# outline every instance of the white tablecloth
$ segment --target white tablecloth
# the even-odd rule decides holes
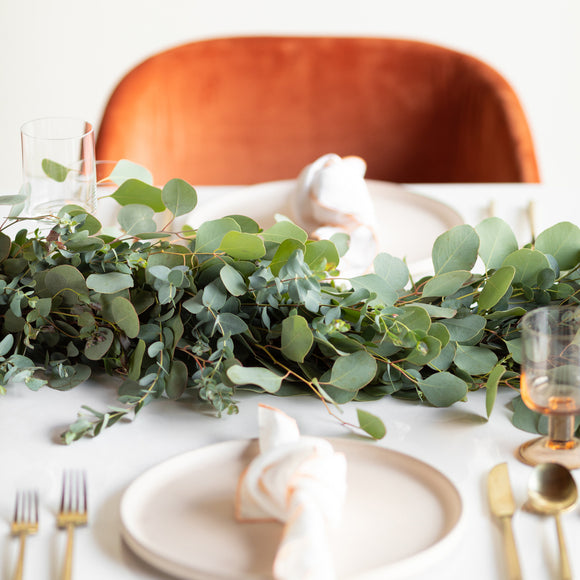
[[[26,577],[38,580],[59,578],[64,550],[64,533],[55,529],[55,516],[59,503],[61,477],[64,469],[86,467],[89,479],[90,525],[77,531],[75,551],[75,578],[121,580],[159,579],[167,577],[140,561],[123,543],[120,536],[119,502],[128,485],[143,472],[168,458],[215,442],[257,436],[256,405],[265,400],[297,418],[303,434],[322,436],[344,436],[346,429],[328,414],[322,404],[312,397],[285,398],[240,394],[240,415],[218,419],[187,402],[159,401],[145,408],[132,424],[121,422],[94,439],[85,439],[66,447],[58,443],[58,436],[75,417],[82,404],[102,410],[115,403],[115,385],[88,383],[66,393],[45,389],[35,393],[20,385],[12,385],[0,400],[0,532],[3,544],[0,548],[0,576],[8,579],[15,565],[17,542],[8,535],[16,489],[31,486],[39,488],[41,500],[40,533],[29,540]],[[488,470],[498,463],[507,461],[518,507],[524,502],[530,469],[513,458],[517,446],[532,437],[512,426],[506,405],[516,394],[505,389],[500,392],[490,421],[485,419],[485,392],[470,393],[468,401],[443,410],[388,398],[378,402],[344,405],[344,420],[356,422],[356,408],[364,408],[384,419],[388,435],[377,444],[419,458],[444,473],[458,488],[465,504],[464,533],[452,558],[438,563],[423,578],[485,580],[506,577],[500,530],[488,511],[486,484]],[[530,235],[525,211],[531,198],[536,200],[538,231],[559,220],[580,221],[580,191],[555,191],[539,186],[505,185],[415,185],[412,190],[434,196],[459,210],[470,224],[487,216],[491,200],[495,200],[495,214],[510,222],[523,243]],[[525,579],[539,580],[556,577],[559,566],[554,521],[518,511],[513,522]],[[577,510],[563,517],[573,569],[580,578],[580,551],[574,548],[580,536],[580,515]],[[201,203],[222,190],[199,188]],[[559,198],[568,200],[566,204],[558,204]]]

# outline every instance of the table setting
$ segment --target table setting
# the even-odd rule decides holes
[[[329,153],[314,161],[292,180],[241,186],[194,186],[176,178],[159,187],[147,169],[127,160],[101,161],[94,158],[94,132],[89,122],[66,119],[42,119],[23,126],[23,187],[0,198],[0,301],[3,311],[0,341],[1,517],[0,575],[7,578],[107,578],[261,579],[500,578],[574,578],[580,564],[573,542],[580,532],[576,485],[580,353],[576,269],[580,260],[579,197],[535,184],[395,184],[364,179],[365,160]]]

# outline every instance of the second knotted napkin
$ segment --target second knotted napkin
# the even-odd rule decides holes
[[[282,539],[274,563],[273,572],[275,580],[330,580],[336,577],[328,535],[330,529],[337,526],[340,521],[346,494],[346,459],[344,454],[336,452],[328,441],[320,438],[301,436],[296,421],[281,411],[266,405],[259,405],[259,442],[260,452],[252,461],[241,477],[238,485],[236,503],[236,516],[238,520],[244,522],[277,520],[285,524]]]

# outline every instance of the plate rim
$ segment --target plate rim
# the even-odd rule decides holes
[[[257,443],[257,437],[222,441],[202,446],[166,459],[147,469],[131,482],[122,495],[119,508],[121,527],[121,537],[135,555],[154,568],[170,575],[188,580],[224,580],[223,575],[180,563],[166,557],[146,540],[139,532],[135,533],[135,518],[126,515],[127,505],[133,500],[132,495],[139,492],[139,488],[147,484],[148,480],[157,478],[159,473],[170,472],[163,480],[167,481],[175,477],[171,471],[180,465],[188,465],[206,455],[216,456],[220,451],[240,454],[251,445]],[[397,464],[404,463],[427,471],[438,478],[440,483],[447,487],[447,493],[454,495],[454,518],[449,527],[433,544],[409,556],[366,572],[356,575],[357,580],[377,580],[387,574],[393,579],[407,578],[444,558],[444,555],[450,552],[460,538],[466,515],[463,497],[459,489],[448,476],[427,462],[399,451],[368,442],[336,437],[321,437],[331,443],[338,452],[343,447],[372,447],[376,453],[397,458]],[[244,575],[237,580],[256,579],[255,575]],[[438,491],[436,495],[440,504],[442,493]]]

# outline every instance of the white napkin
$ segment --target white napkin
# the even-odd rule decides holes
[[[341,273],[347,278],[368,272],[378,249],[374,208],[364,177],[366,170],[366,163],[361,157],[351,156],[342,158],[335,154],[328,154],[321,157],[303,169],[297,180],[296,191],[292,198],[293,210],[297,224],[304,228],[315,239],[328,239],[336,233],[347,233],[350,237],[349,251],[341,258],[340,267]]]
[[[339,525],[346,493],[346,459],[343,453],[336,453],[328,441],[319,438],[300,436],[296,421],[278,409],[261,404],[258,411],[260,453],[252,461],[239,480],[236,501],[236,518],[243,522],[278,520],[285,523],[283,535],[273,566],[273,572],[275,580],[330,580],[336,578],[328,540],[328,529]]]

